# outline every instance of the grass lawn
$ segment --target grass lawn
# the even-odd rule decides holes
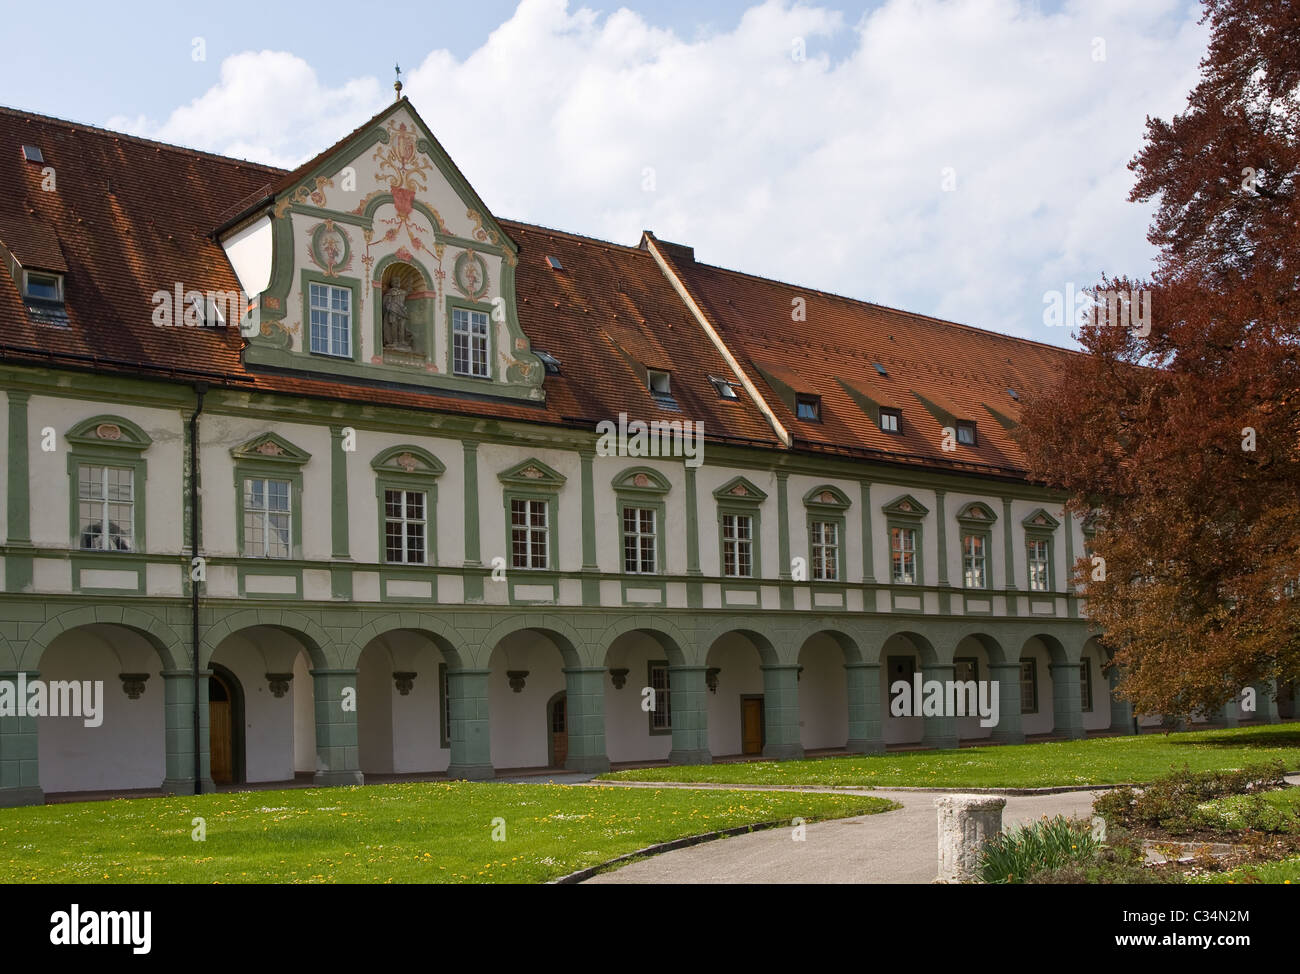
[[[776,762],[771,761],[629,770],[603,775],[603,779],[774,785],[810,784],[847,786],[1018,787],[1071,786],[1146,782],[1185,764],[1193,770],[1230,769],[1277,758],[1283,761],[1289,771],[1300,769],[1300,723],[1161,735],[1155,734],[1073,741],[935,751],[902,752],[870,757],[848,757]]]
[[[1281,861],[1241,867],[1228,873],[1213,873],[1191,880],[1193,883],[1216,884],[1284,884],[1293,885],[1300,884],[1300,856]]]
[[[634,789],[580,786],[439,782],[122,800],[0,809],[0,882],[83,883],[179,882],[186,883],[541,882],[660,842],[734,826],[802,817],[809,821],[886,811],[897,806],[883,799],[847,795]],[[192,839],[195,816],[206,820],[206,841]],[[504,819],[504,841],[493,841],[494,819]]]

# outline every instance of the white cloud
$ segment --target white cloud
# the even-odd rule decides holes
[[[1145,115],[1168,117],[1182,108],[1207,38],[1196,11],[1185,2],[1073,2],[1052,14],[1013,0],[888,0],[854,26],[831,8],[768,3],[749,9],[735,28],[683,39],[624,9],[604,17],[557,0],[527,0],[463,62],[437,49],[406,77],[406,93],[494,213],[633,244],[642,228],[694,246],[701,260],[1032,338],[1065,344],[1065,332],[1041,325],[1043,291],[1093,283],[1101,271],[1143,273],[1150,266],[1146,208],[1125,202],[1133,180],[1125,165],[1140,147]],[[338,88],[323,87],[311,65],[288,53],[264,51],[227,58],[218,85],[156,126],[142,120],[121,123],[155,137],[288,166],[309,158],[384,105],[388,86],[366,76]],[[941,191],[941,170],[956,170],[957,190]],[[833,60],[822,51],[830,40],[849,53]],[[806,42],[807,60],[792,59],[795,38]],[[654,169],[655,190],[642,191],[645,169]],[[1105,42],[1105,61],[1093,60],[1097,37]]]

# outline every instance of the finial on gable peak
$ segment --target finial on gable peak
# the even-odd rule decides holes
[[[402,93],[401,69],[399,64],[395,64],[395,74],[396,76],[394,84],[395,96],[395,101],[401,101]]]

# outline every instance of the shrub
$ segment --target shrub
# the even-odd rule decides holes
[[[1176,834],[1207,826],[1207,818],[1202,806],[1217,799],[1229,796],[1253,794],[1284,784],[1285,768],[1281,760],[1240,769],[1193,773],[1187,767],[1155,780],[1139,792],[1129,788],[1115,789],[1099,797],[1094,803],[1094,812],[1106,819],[1108,827],[1135,827],[1158,828]],[[1266,812],[1255,810],[1252,804],[1252,813],[1259,822],[1269,819]]]
[[[1047,819],[1000,834],[985,842],[978,877],[986,883],[1023,883],[1030,875],[1046,870],[1053,870],[1072,864],[1092,862],[1100,845],[1092,834],[1090,822],[1068,818],[1059,815],[1052,819]]]

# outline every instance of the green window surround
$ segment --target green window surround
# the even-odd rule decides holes
[[[370,462],[375,475],[378,522],[378,559],[387,564],[437,566],[437,480],[445,470],[444,464],[426,450],[410,445],[400,445],[383,450]],[[421,533],[423,537],[422,551],[418,543]],[[392,503],[395,499],[398,503],[395,510]]]
[[[529,459],[497,475],[503,486],[503,499],[505,518],[505,542],[509,555],[506,560],[507,568],[531,571],[559,571],[558,516],[558,495],[567,478],[539,460]],[[541,548],[537,543],[540,532]]]
[[[613,478],[612,485],[616,498],[617,532],[621,571],[628,574],[659,575],[666,573],[666,496],[672,486],[664,475],[650,467],[638,466],[626,469]]]
[[[360,306],[361,280],[348,277],[332,277],[314,269],[304,269],[300,277],[300,291],[302,307],[302,352],[310,357],[340,361],[360,362],[362,358],[361,344],[362,332]],[[350,347],[344,355],[314,350],[312,323],[313,314],[312,284],[328,288],[343,289],[351,294],[347,300],[349,319],[347,325]]]
[[[726,578],[762,578],[761,545],[761,506],[767,495],[746,478],[737,476],[713,491],[717,511],[719,546],[719,573]]]
[[[439,662],[438,669],[438,686],[440,715],[439,726],[440,749],[449,749],[451,732],[449,683],[447,675],[447,665]]]
[[[669,665],[667,660],[650,660],[648,664],[648,686],[654,689],[655,707],[647,713],[650,736],[671,735],[672,729],[669,672]]]
[[[68,457],[70,528],[69,548],[108,553],[146,551],[146,488],[147,464],[143,455],[152,443],[151,439],[139,426],[119,416],[98,415],[80,422],[64,435],[71,445]]]
[[[992,577],[992,534],[996,515],[990,507],[982,502],[972,501],[963,506],[957,513],[956,519],[960,527],[963,587],[967,589],[985,590],[993,588]]]
[[[1092,670],[1089,658],[1085,655],[1080,662],[1080,670],[1081,710],[1085,713],[1090,713],[1093,708],[1092,677]]]
[[[445,320],[447,361],[446,374],[465,379],[496,381],[496,343],[494,338],[497,322],[493,319],[494,306],[489,303],[471,301],[460,297],[448,296],[445,300]],[[486,316],[486,339],[485,362],[479,362],[475,354],[474,340],[478,322],[483,320],[476,315]],[[462,352],[464,370],[457,368],[456,345],[457,333],[456,328],[458,310],[468,329],[461,335],[467,343]]]
[[[1022,521],[1026,545],[1027,587],[1031,593],[1054,593],[1056,589],[1054,557],[1054,534],[1061,523],[1040,507],[1034,511]]]
[[[852,504],[843,491],[831,485],[821,485],[810,490],[803,497],[806,515],[809,563],[808,580],[815,582],[827,581],[842,582],[847,580],[846,563],[846,512]]]
[[[924,584],[923,549],[923,521],[930,511],[908,493],[881,507],[885,516],[890,549],[889,580],[892,585],[914,585],[919,586]]]
[[[288,483],[287,510],[289,521],[287,553],[280,557],[295,560],[302,558],[302,467],[311,459],[310,455],[275,433],[265,433],[230,451],[234,462],[234,482],[236,501],[235,523],[238,549],[243,558],[267,559],[271,541],[265,537],[247,536],[245,515],[263,513],[267,524],[277,523],[279,511],[270,511],[271,482]],[[259,497],[257,484],[267,484],[267,492]],[[260,509],[251,509],[251,503],[257,503]]]

